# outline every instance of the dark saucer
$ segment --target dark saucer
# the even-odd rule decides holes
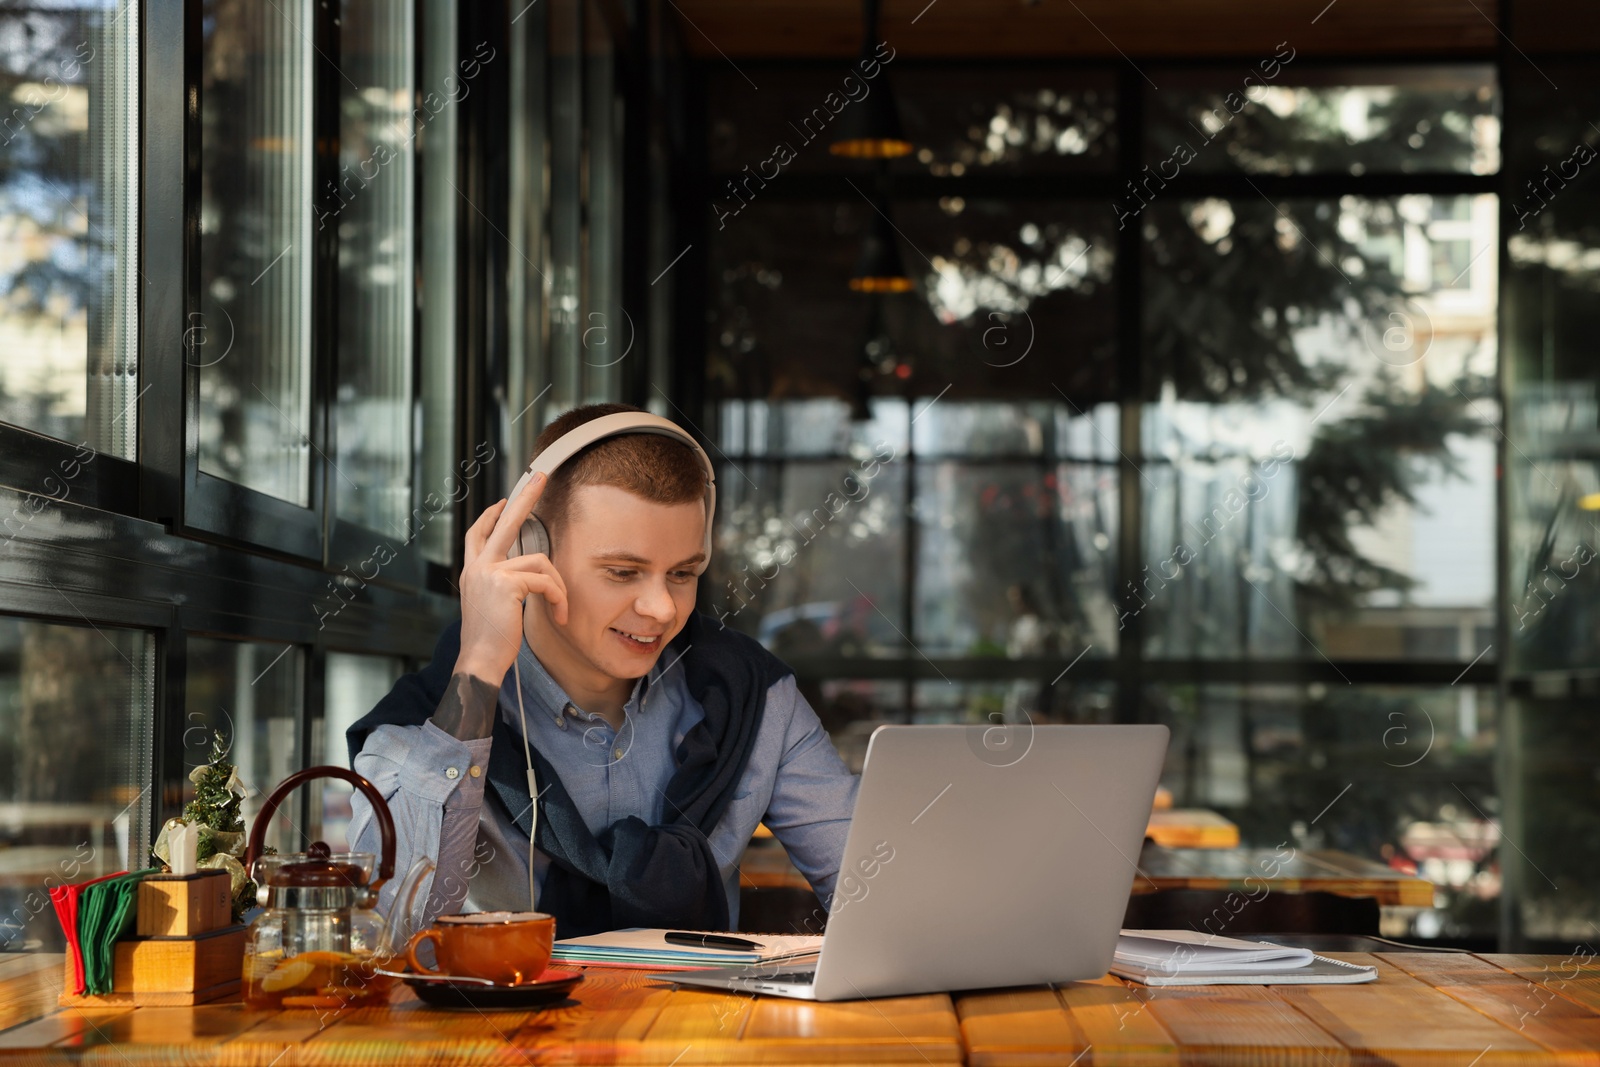
[[[534,981],[515,986],[493,986],[432,980],[409,976],[403,979],[422,1001],[434,1007],[483,1010],[498,1009],[523,1009],[547,1006],[565,1000],[569,991],[583,981],[584,975],[578,971],[547,969]]]

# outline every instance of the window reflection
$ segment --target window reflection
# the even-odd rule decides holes
[[[1212,72],[1161,71],[1162,92],[1149,94],[1145,152],[1156,178],[1172,178],[1180,167],[1208,173],[1235,168],[1259,174],[1403,172],[1496,173],[1500,166],[1500,99],[1492,67],[1373,68],[1360,71],[1313,69],[1295,65],[1295,49],[1288,47],[1241,71],[1239,78],[1222,81]]]
[[[1508,165],[1519,173],[1538,174],[1544,189],[1529,181],[1516,191],[1509,212],[1517,221],[1507,240],[1507,437],[1507,540],[1506,609],[1515,673],[1588,670],[1600,660],[1600,432],[1600,377],[1596,374],[1592,340],[1598,325],[1594,295],[1600,284],[1600,202],[1592,188],[1562,179],[1576,177],[1578,158],[1594,159],[1596,135],[1587,123],[1600,101],[1600,85],[1587,64],[1555,64],[1548,69],[1568,91],[1557,93],[1536,73],[1516,77],[1517,118],[1508,147]]]
[[[1501,874],[1499,803],[1493,768],[1500,737],[1495,691],[1462,686],[1425,689],[1335,685],[1173,685],[1148,688],[1145,701],[1152,720],[1167,723],[1174,733],[1161,783],[1172,792],[1175,806],[1213,808],[1238,824],[1245,847],[1272,847],[1285,841],[1302,850],[1334,848],[1425,877],[1437,887],[1436,906],[1429,909],[1385,908],[1383,934],[1393,937],[1479,937],[1497,930]]]
[[[421,210],[420,318],[421,388],[420,464],[422,481],[415,494],[426,506],[429,493],[457,496],[455,453],[457,356],[455,303],[457,221],[463,205],[454,177],[458,153],[459,106],[444,106],[418,132]],[[423,0],[422,83],[434,91],[464,98],[473,91],[485,65],[501,56],[491,46],[475,48],[470,59],[458,60],[457,8],[444,0]],[[445,564],[452,560],[456,541],[454,508],[444,507],[418,532],[414,519],[406,527],[407,536],[416,537],[426,557]]]
[[[585,140],[585,211],[588,231],[585,243],[584,311],[579,336],[580,355],[583,362],[583,398],[585,402],[607,402],[619,396],[623,361],[631,355],[637,341],[637,325],[621,303],[623,155],[621,101],[617,91],[615,52],[601,5],[595,0],[585,0],[584,29],[585,34],[583,121]]]
[[[1147,574],[1119,596],[1119,611],[1143,615],[1151,655],[1474,659],[1492,642],[1496,436],[1500,416],[1492,385],[1497,365],[1493,256],[1476,254],[1495,245],[1495,198],[1410,196],[1391,200],[1157,203],[1148,211],[1146,299],[1165,313],[1145,319],[1154,400],[1145,407],[1141,480],[1145,493]],[[1464,244],[1473,253],[1462,270],[1434,254],[1439,244]]]
[[[854,400],[863,394],[937,396],[948,386],[965,395],[1014,399],[1067,396],[1080,407],[1114,397],[1114,216],[1083,203],[949,198],[895,202],[892,209],[906,267],[920,288],[915,292],[869,300],[845,286],[873,208],[864,200],[833,203],[756,201],[713,237],[711,261],[714,283],[707,375],[723,396],[797,398],[830,396]]]
[[[365,715],[389,692],[395,681],[405,672],[399,658],[330,652],[326,659],[325,692],[325,714],[312,720],[310,765],[350,766],[345,736],[348,727]],[[353,789],[342,781],[324,779],[311,783],[310,839],[324,841],[336,852],[349,848],[346,833],[352,815],[350,800]]]
[[[914,443],[921,448],[924,436],[939,443],[936,452],[973,460],[918,461],[914,512],[918,519],[917,564],[912,629],[918,647],[929,655],[1002,656],[1013,659],[1072,659],[1085,652],[1096,659],[1114,655],[1118,641],[1114,598],[1117,520],[1116,408],[1101,404],[1090,417],[1056,420],[1058,405],[1028,405],[1020,411],[1007,405],[939,403],[916,422]],[[1031,451],[1040,457],[1036,463],[1017,462]]]
[[[102,625],[63,625],[0,617],[0,809],[4,829],[0,836],[0,949],[61,951],[62,933],[48,902],[33,907],[42,897],[40,886],[57,886],[148,865],[152,728],[155,718],[154,694],[155,640],[148,633]]]
[[[718,543],[700,609],[761,640],[781,656],[886,656],[904,651],[905,469],[887,448],[853,461],[798,461],[777,465],[735,459],[718,467]]]
[[[545,394],[546,410],[559,413],[582,402],[584,361],[583,282],[583,155],[584,25],[585,5],[583,0],[553,0],[547,6],[549,121],[549,211],[547,217],[550,268],[548,281],[550,393]]]
[[[70,3],[0,8],[0,249],[0,420],[123,458],[135,455],[137,423],[137,165],[139,149],[137,52],[140,8],[128,0],[120,4]]]
[[[200,373],[199,469],[302,506],[309,505],[311,443],[311,322],[309,300],[313,250],[311,1],[297,0],[261,5],[245,0],[206,0],[200,80],[200,305],[190,310],[185,359]],[[317,227],[340,224],[336,217],[318,217]]]
[[[304,653],[299,647],[198,637],[188,638],[188,674],[185,695],[185,768],[192,769],[209,761],[213,732],[220,732],[247,790],[240,808],[248,832],[268,795],[282,780],[302,766],[303,751],[297,737],[303,690]],[[301,831],[301,791],[297,791],[281,804],[265,840],[282,852],[302,851],[307,843]],[[186,777],[180,807],[194,796]]]
[[[847,61],[809,69],[764,68],[757,94],[735,70],[708,71],[708,148],[712,173],[739,174],[745,166],[771,176],[775,144],[788,144],[794,158],[776,170],[778,183],[787,172],[860,171],[860,162],[828,153],[828,132],[846,111],[886,84],[893,88],[904,133],[919,151],[891,163],[891,171],[958,177],[971,173],[1059,172],[1109,168],[1116,157],[1116,96],[1113,78],[1103,74],[1008,64],[1005,68],[975,69],[970,66],[913,66],[890,48],[887,59],[863,70]]]
[[[367,0],[345,0],[342,6],[340,45],[340,188],[330,225],[337,225],[339,240],[339,331],[335,466],[330,475],[339,517],[392,536],[410,539],[412,434],[416,138],[457,106],[449,85],[416,85],[415,17],[411,4],[380,4]]]

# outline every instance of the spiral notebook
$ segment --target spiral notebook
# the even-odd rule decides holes
[[[1350,984],[1376,980],[1376,969],[1321,956],[1307,949],[1218,936],[1191,930],[1122,930],[1109,973],[1150,986],[1237,984]]]

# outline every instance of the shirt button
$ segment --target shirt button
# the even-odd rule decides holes
[[[469,768],[469,774],[474,778],[480,777],[482,772],[480,766],[474,765]]]
[[[613,751],[613,758],[620,761],[624,755],[624,751],[620,746]]]
[[[452,766],[446,769],[444,773],[447,778],[453,780],[459,777],[459,772],[457,768]]]

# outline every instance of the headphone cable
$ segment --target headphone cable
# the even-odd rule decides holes
[[[538,821],[537,801],[538,797],[537,779],[531,756],[531,749],[524,704],[519,662],[521,650],[519,646],[518,656],[513,662],[517,699],[527,765],[526,773],[530,799],[530,816],[528,862],[528,878],[530,901],[530,911],[537,911],[537,890],[534,867],[535,848],[534,843]]]

